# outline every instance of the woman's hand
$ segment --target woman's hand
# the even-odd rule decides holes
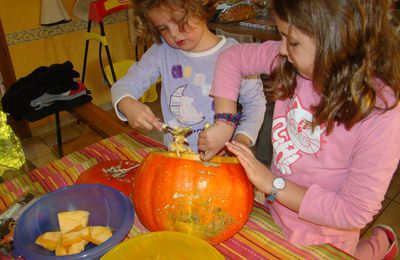
[[[252,182],[257,189],[267,194],[271,191],[272,185],[273,176],[271,171],[261,162],[257,160],[250,148],[243,144],[235,141],[227,142],[226,145],[227,149],[235,155],[237,156],[241,164],[245,170],[250,182]]]
[[[130,126],[135,129],[140,129],[151,130],[155,129],[162,132],[161,124],[160,123],[160,119],[155,116],[150,108],[146,105],[130,97],[126,97],[121,99],[117,106],[119,111],[124,114],[127,119]]]
[[[198,150],[204,152],[200,154],[201,160],[207,161],[211,159],[215,155],[219,153],[224,147],[226,142],[230,140],[234,132],[235,128],[231,125],[220,121],[216,121],[213,125],[208,128],[204,130],[199,134],[198,145]]]

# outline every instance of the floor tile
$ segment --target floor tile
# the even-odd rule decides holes
[[[396,201],[391,201],[389,204],[382,213],[375,221],[373,224],[385,224],[393,228],[393,229],[396,233],[398,236],[400,233],[400,203],[394,202]],[[365,232],[363,237],[369,237],[371,233],[371,228]]]
[[[64,156],[85,147],[89,145],[100,141],[104,138],[95,132],[91,130],[89,131],[81,134],[76,138],[63,142],[63,148]]]
[[[38,158],[46,154],[48,154],[52,152],[52,151],[40,138],[36,137],[30,137],[32,138],[25,139],[21,141],[25,155],[25,157],[29,160],[37,159]]]
[[[400,203],[398,203],[394,201],[392,201],[388,206],[382,213],[375,222],[375,223],[380,224],[386,224],[390,226],[395,230],[396,234],[400,234]]]
[[[400,202],[400,191],[394,199],[394,201],[398,202],[399,204]],[[400,223],[400,220],[399,221]]]
[[[366,225],[360,232],[361,239],[362,238],[364,238],[364,234],[370,229],[372,225],[370,224]],[[369,233],[368,234],[369,236]]]
[[[70,140],[77,138],[80,134],[76,129],[71,126],[71,124],[62,127],[61,132],[62,142],[64,143]],[[55,130],[52,132],[40,135],[40,137],[49,147],[57,146],[57,134]],[[72,123],[72,124],[76,124],[77,123]]]
[[[38,136],[42,134],[52,132],[50,131],[55,131],[55,124],[54,122],[50,122],[38,126],[32,127],[31,126],[31,130],[32,136]]]
[[[400,190],[400,172],[398,169],[397,171],[394,175],[392,179],[389,187],[387,192],[385,196],[388,198],[393,199],[399,194]]]
[[[81,122],[77,123],[76,123],[69,125],[72,127],[81,134],[86,133],[94,130],[92,130],[92,129],[83,123]]]
[[[384,212],[391,202],[391,200],[386,198],[385,198],[383,202],[382,201],[382,206],[378,213],[375,215],[372,222],[373,222]]]
[[[370,228],[380,216],[386,209],[391,202],[391,200],[386,198],[385,198],[383,202],[382,201],[382,206],[379,212],[374,216],[372,221],[366,225],[367,226],[363,228],[360,233],[361,237],[362,237],[367,233]],[[371,233],[368,233],[368,237],[369,235]]]
[[[36,124],[34,127],[31,127],[31,131],[33,136],[38,136],[49,133],[50,132],[55,132],[56,127],[55,120],[55,116],[51,114],[51,121],[50,119],[45,123]],[[61,112],[60,117],[60,123],[61,127],[63,127],[67,125],[73,123],[71,122],[76,121],[76,118],[74,117],[69,113],[65,112]]]
[[[38,168],[47,164],[58,159],[56,155],[53,153],[47,153],[38,158],[29,161],[33,164]]]

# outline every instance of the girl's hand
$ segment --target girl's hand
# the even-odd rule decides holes
[[[219,153],[224,147],[226,142],[230,140],[234,132],[235,128],[232,126],[223,122],[217,121],[212,125],[208,128],[204,130],[199,134],[198,145],[198,150],[205,152],[200,154],[201,160],[207,161],[211,159],[215,155]]]
[[[162,132],[161,124],[160,123],[160,119],[156,117],[148,106],[134,99],[129,97],[125,97],[117,105],[119,110],[124,114],[127,119],[130,126],[135,129],[140,129],[151,130],[155,129]]]
[[[240,134],[236,134],[232,139],[232,140],[243,144],[250,147],[251,141],[247,136]],[[225,145],[216,155],[219,156],[232,156],[232,152],[231,154],[227,149]]]
[[[245,145],[234,141],[228,142],[226,144],[227,149],[235,155],[237,156],[241,164],[245,170],[250,182],[252,182],[257,189],[267,194],[271,191],[272,182],[273,178],[272,172],[262,163],[256,159],[252,151]]]
[[[232,140],[236,142],[241,143],[247,146],[248,147],[250,146],[251,142],[250,137],[249,139],[246,135],[239,133],[234,136]]]

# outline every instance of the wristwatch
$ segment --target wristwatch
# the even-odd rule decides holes
[[[272,189],[270,193],[268,195],[266,199],[267,199],[268,204],[272,204],[276,199],[276,197],[279,191],[283,190],[285,188],[286,184],[285,180],[281,177],[275,177],[272,183]]]

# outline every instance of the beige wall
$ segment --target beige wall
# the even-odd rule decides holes
[[[74,64],[74,69],[81,73],[83,61],[86,28],[76,28],[75,22],[82,24],[82,20],[72,15],[75,0],[62,0],[63,5],[73,21],[68,23],[63,24],[61,28],[67,28],[72,32],[63,32],[55,36],[47,37],[48,32],[54,33],[54,26],[45,27],[40,27],[40,18],[41,0],[0,0],[0,15],[9,45],[11,56],[17,79],[28,74],[38,67],[43,65],[47,66],[56,63],[62,63],[69,60]],[[110,102],[110,91],[103,81],[98,60],[98,44],[92,41],[89,50],[88,65],[85,80],[85,85],[91,90],[94,104],[103,105]],[[128,23],[126,19],[124,21],[118,20],[106,25],[105,30],[112,57],[114,61],[134,58],[134,52],[129,40]],[[32,33],[36,32],[41,28],[40,37],[30,37]],[[95,27],[91,31],[98,31],[100,27]],[[17,41],[17,43],[10,43],[12,39]]]

